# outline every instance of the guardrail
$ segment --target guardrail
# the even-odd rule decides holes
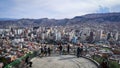
[[[87,59],[91,61],[99,68],[100,68],[100,64],[96,61],[94,59],[87,57],[83,57],[82,55],[82,57]]]
[[[30,52],[26,54],[20,58],[17,59],[4,67],[5,68],[19,68],[20,63],[25,60],[25,59],[28,55],[31,59],[35,56],[35,52]]]
[[[110,60],[108,62],[107,60],[109,68],[120,68],[120,66],[117,62]],[[96,57],[92,58],[92,59],[96,61],[100,64],[102,63],[104,58],[99,56],[99,57],[94,56]]]

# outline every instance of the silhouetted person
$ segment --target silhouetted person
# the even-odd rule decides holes
[[[29,62],[29,56],[27,56],[25,60],[25,62],[28,66]]]
[[[29,64],[29,67],[32,67],[32,62],[30,60]]]
[[[32,67],[32,62],[30,61],[30,57],[28,55],[25,60],[25,62],[28,66],[29,64],[29,67]]]
[[[42,46],[41,49],[40,47],[41,52],[40,56],[43,56],[44,52],[44,50]]]
[[[60,44],[59,48],[60,52],[60,56],[62,53],[62,46]]]
[[[48,47],[44,46],[44,55],[47,56],[47,48]]]
[[[70,45],[68,45],[67,48],[67,53],[69,54],[70,49]]]
[[[83,52],[83,47],[81,45],[80,50],[80,56],[82,56]]]
[[[80,47],[78,45],[77,50],[77,56],[79,59],[80,55]]]
[[[50,57],[51,54],[51,50],[49,46],[48,48],[48,54]]]

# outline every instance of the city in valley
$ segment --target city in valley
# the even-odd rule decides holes
[[[0,68],[120,68],[120,0],[0,0]]]
[[[24,65],[21,63],[27,63],[25,62],[24,62],[27,56],[26,56],[27,54],[30,58],[30,62],[32,62],[33,68],[37,68],[36,66],[41,64],[41,60],[42,61],[49,64],[46,59],[47,58],[40,58],[43,57],[47,57],[50,61],[50,59],[54,61],[53,64],[58,62],[58,59],[62,59],[66,58],[66,60],[71,58],[72,59],[74,58],[75,60],[75,56],[79,58],[80,57],[87,62],[89,61],[87,60],[81,57],[83,57],[95,59],[99,67],[104,59],[108,63],[109,67],[112,62],[119,64],[120,62],[119,58],[120,58],[120,36],[119,31],[115,30],[105,30],[105,28],[98,28],[98,25],[96,28],[83,26],[79,26],[75,25],[76,26],[60,26],[42,27],[41,26],[35,27],[31,27],[21,28],[17,27],[3,28],[0,29],[0,52],[0,59],[3,61],[4,65],[9,65],[5,67],[8,67],[12,65],[11,63],[13,63],[14,66],[17,66],[19,67]],[[89,62],[90,64],[92,63],[94,68],[98,68],[96,67],[98,66],[93,63],[94,61]],[[64,58],[58,57],[62,55],[63,55]],[[57,57],[49,58],[52,56],[56,56]],[[33,58],[34,56],[34,59],[39,59],[37,60],[32,60]],[[85,62],[79,59],[79,61],[83,62],[83,63]],[[85,65],[81,65],[87,67],[87,64]],[[78,52],[78,51],[80,47],[80,52]],[[61,63],[59,63],[58,66],[61,67],[59,64]],[[69,62],[65,62],[67,63],[69,64]],[[56,62],[55,59],[57,59],[57,60]],[[47,68],[47,65],[46,67],[43,68]],[[65,67],[69,67],[69,65],[68,66]],[[25,64],[24,66],[26,67]],[[66,61],[62,61],[64,62]],[[74,56],[71,56],[72,55]],[[38,58],[35,58],[36,57]]]

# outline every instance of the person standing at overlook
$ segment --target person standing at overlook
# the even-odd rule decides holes
[[[44,56],[47,56],[47,48],[48,47],[44,46]]]
[[[52,55],[51,54],[51,51],[50,46],[47,48],[48,52],[48,56]]]
[[[70,45],[68,45],[67,48],[67,52],[69,55],[70,49]]]
[[[78,46],[77,49],[77,58],[81,57],[80,56],[80,46]]]
[[[59,51],[61,52],[59,52],[61,56],[62,54],[62,50],[63,48],[61,44],[59,47]]]

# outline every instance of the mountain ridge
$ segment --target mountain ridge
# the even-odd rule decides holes
[[[28,27],[31,26],[63,26],[70,25],[74,25],[78,24],[78,25],[82,23],[96,23],[94,22],[99,23],[116,23],[120,24],[120,12],[118,13],[98,13],[88,14],[80,16],[76,16],[70,19],[69,18],[59,19],[51,19],[47,18],[33,19],[26,18],[18,19],[0,20],[0,27],[5,26],[7,27],[9,24],[9,26],[13,26],[14,23],[14,26]]]

